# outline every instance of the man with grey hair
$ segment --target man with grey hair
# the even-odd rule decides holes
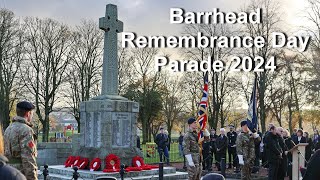
[[[226,159],[226,153],[228,145],[228,139],[226,135],[225,134],[225,130],[226,129],[222,128],[220,130],[220,136],[217,138],[216,142],[217,156],[216,165],[218,169],[219,172],[221,169],[220,165],[221,163],[222,158]]]

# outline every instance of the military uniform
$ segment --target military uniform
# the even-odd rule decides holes
[[[241,170],[241,179],[244,180],[251,180],[251,170],[253,166],[255,158],[255,145],[253,136],[252,136],[247,132],[243,132],[239,135],[238,136],[236,142],[236,146],[237,154],[239,155],[243,155],[244,165],[242,165]]]
[[[25,175],[28,180],[37,180],[37,165],[36,161],[37,153],[35,137],[33,129],[30,126],[26,119],[22,117],[16,116],[13,120],[12,124],[5,130],[5,155],[9,160],[9,164],[15,167],[21,171]]]
[[[200,155],[200,147],[198,143],[198,136],[196,131],[192,131],[190,128],[183,139],[183,150],[185,155],[191,154],[193,162],[195,166],[196,167],[189,166],[188,162],[187,164],[187,168],[189,177],[189,180],[200,180],[202,168],[201,158]]]

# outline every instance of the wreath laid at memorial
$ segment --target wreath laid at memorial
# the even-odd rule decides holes
[[[73,165],[76,158],[75,156],[69,156],[65,162],[65,164],[64,162],[65,167],[71,167]]]
[[[81,161],[81,157],[79,156],[75,156],[74,159],[73,164],[72,162],[71,167],[74,167],[79,165],[77,164]]]
[[[90,167],[89,165],[90,171],[96,171],[100,169],[101,165],[101,159],[99,158],[94,158],[90,163]]]
[[[105,163],[105,170],[104,168],[103,172],[119,172],[120,170],[120,158],[114,154],[110,154],[106,157],[105,161],[106,165]]]
[[[134,171],[149,170],[157,168],[160,168],[157,166],[153,165],[149,165],[145,164],[143,158],[139,156],[136,156],[132,158],[132,167],[130,167],[126,168],[126,171]]]
[[[79,168],[77,169],[86,169],[87,168],[89,163],[89,159],[87,158],[82,158],[78,163],[76,166]]]

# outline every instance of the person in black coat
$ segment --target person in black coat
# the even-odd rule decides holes
[[[217,158],[216,147],[216,141],[218,137],[216,134],[216,129],[214,128],[212,128],[210,133],[210,137],[211,151],[211,162],[213,162],[213,157],[214,157],[216,162],[217,162]]]
[[[232,125],[230,125],[230,130],[227,134],[228,140],[228,156],[229,164],[228,168],[231,168],[231,164],[234,166],[232,167],[236,167],[236,156],[237,158],[236,150],[236,144],[237,134],[234,130],[234,126]]]
[[[291,150],[294,146],[294,145],[290,136],[289,136],[290,134],[288,130],[284,130],[283,132],[283,136],[285,143],[286,148],[289,150]],[[289,176],[289,179],[292,180],[292,153],[288,151],[284,153],[287,153],[287,172],[286,176]]]
[[[203,166],[203,170],[205,170],[209,172],[212,171],[211,153],[211,149],[210,134],[206,128],[203,133],[204,133],[204,140],[202,146],[202,150],[203,160],[202,164]]]
[[[265,144],[268,160],[269,169],[268,172],[268,176],[269,180],[273,180],[277,179],[277,178],[279,167],[280,162],[282,158],[282,150],[279,144],[278,138],[276,133],[276,129],[273,125],[271,128],[270,126],[269,132],[265,137]]]
[[[219,172],[221,169],[220,165],[222,158],[226,159],[226,155],[228,144],[228,139],[226,135],[225,134],[225,130],[226,129],[222,128],[220,129],[220,133],[221,133],[219,137],[217,138],[216,143],[217,156],[216,165],[218,169]]]
[[[7,164],[9,162],[7,158],[4,155],[4,142],[2,132],[2,127],[0,124],[0,179],[7,180],[27,180],[25,176],[18,170]]]
[[[319,168],[320,162],[320,150],[317,150],[312,156],[310,159],[310,161],[308,163],[306,171],[303,177],[303,180],[319,180],[320,178],[320,172]]]
[[[167,135],[164,133],[164,129],[162,128],[160,128],[160,133],[158,134],[157,135],[155,139],[155,143],[157,144],[157,147],[160,158],[160,162],[164,162],[162,161],[163,159],[162,160],[163,157],[166,161],[167,165],[169,165],[169,157],[168,146],[167,148],[169,140]],[[163,156],[164,154],[164,158]]]
[[[310,161],[309,160],[311,156],[312,152],[313,143],[311,138],[309,138],[309,134],[308,132],[304,132],[303,135],[304,138],[305,136],[306,140],[306,141],[308,144],[305,149],[305,157],[306,161]]]
[[[297,135],[292,138],[294,143],[297,145],[297,144],[302,143],[307,143],[307,142],[306,138],[301,135],[303,135],[303,131],[300,129],[299,129],[296,134]]]
[[[315,151],[319,149],[320,149],[320,137],[319,133],[317,129],[315,129],[314,132],[314,134],[312,138],[313,142],[313,148],[311,148]]]
[[[288,150],[287,146],[285,145],[285,141],[283,137],[283,131],[284,131],[282,127],[278,127],[276,128],[277,134],[277,138],[280,146],[283,153],[282,154],[282,159],[280,161],[278,172],[278,180],[284,180],[285,176],[286,178],[287,170],[287,163],[288,165],[287,154],[285,152],[289,151]]]

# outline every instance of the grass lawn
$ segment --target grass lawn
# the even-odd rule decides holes
[[[159,154],[156,148],[156,144],[154,143],[149,143],[145,144],[142,144],[141,146],[145,163],[157,163],[160,161]],[[178,143],[171,143],[170,147],[169,156],[170,162],[183,162],[183,157],[180,157],[179,154],[179,150]]]

